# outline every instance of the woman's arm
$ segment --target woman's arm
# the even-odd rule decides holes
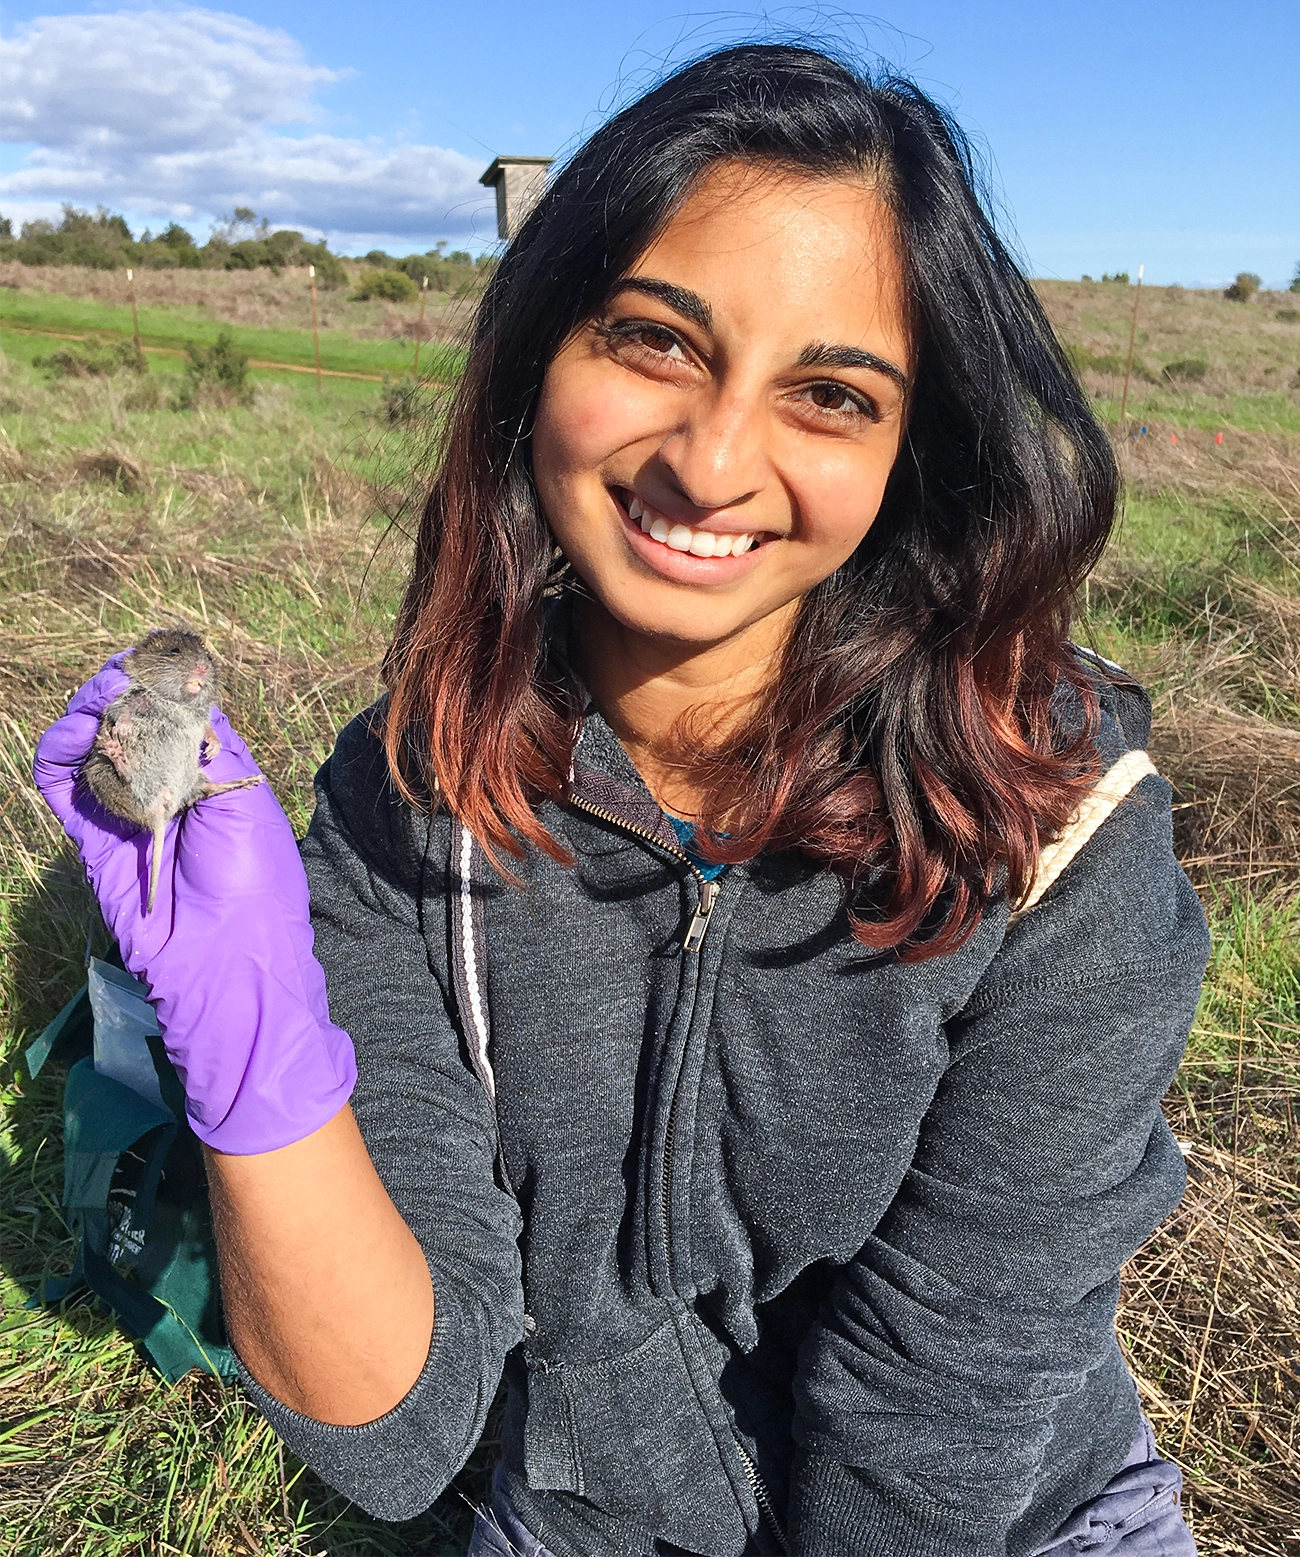
[[[1209,943],[1196,894],[1175,862],[1169,838],[1169,786],[1150,777],[1118,808],[1034,912],[1014,928],[973,1000],[948,1027],[951,1063],[920,1132],[914,1163],[893,1205],[858,1258],[841,1272],[830,1303],[801,1353],[796,1435],[801,1445],[792,1494],[793,1540],[803,1557],[953,1557],[1005,1557],[1008,1537],[1028,1508],[1065,1515],[1092,1490],[1062,1481],[1058,1464],[1087,1464],[1096,1445],[1096,1415],[1130,1414],[1129,1437],[1137,1411],[1113,1333],[1118,1270],[1182,1194],[1183,1165],[1158,1106],[1185,1044]]]
[[[219,1251],[224,1309],[229,1335],[245,1367],[271,1395],[305,1416],[333,1424],[360,1424],[384,1415],[409,1391],[424,1367],[433,1327],[433,1291],[427,1264],[417,1240],[390,1200],[365,1148],[351,1109],[347,1107],[306,1139],[263,1155],[233,1156],[207,1149],[205,1156]]]
[[[363,717],[348,728],[317,780],[317,813],[301,850],[268,784],[205,798],[170,825],[163,846],[160,897],[148,913],[148,835],[107,815],[77,779],[104,710],[128,684],[118,656],[80,690],[39,743],[33,768],[39,788],[75,845],[129,970],[147,982],[168,1053],[184,1083],[188,1121],[209,1152],[224,1287],[249,1392],[287,1442],[339,1490],[382,1518],[409,1518],[434,1500],[477,1443],[509,1349],[523,1333],[517,1205],[495,1182],[495,1114],[463,1054],[447,970],[446,853],[427,848],[430,832],[390,790],[383,753]],[[243,742],[214,711],[220,749],[205,758],[207,776],[222,783],[259,773]]]
[[[382,749],[363,715],[346,728],[316,780],[316,811],[301,851],[310,889],[315,954],[325,970],[331,1018],[352,1035],[358,1073],[349,1109],[294,1148],[251,1161],[216,1160],[218,1223],[223,1286],[246,1389],[281,1437],[331,1485],[380,1518],[409,1519],[436,1499],[476,1445],[499,1383],[506,1353],[523,1335],[518,1205],[495,1178],[496,1126],[492,1104],[468,1064],[456,1021],[448,960],[446,819],[419,819],[393,794]]]

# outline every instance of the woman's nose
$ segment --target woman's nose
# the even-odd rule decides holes
[[[734,394],[694,397],[681,422],[660,446],[660,460],[682,496],[696,509],[711,511],[735,507],[752,498],[765,484],[767,464],[760,408],[746,397]]]

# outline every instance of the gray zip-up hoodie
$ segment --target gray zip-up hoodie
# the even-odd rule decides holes
[[[502,885],[445,812],[421,817],[395,796],[368,716],[351,723],[317,778],[317,810],[303,849],[333,1017],[353,1035],[360,1073],[352,1105],[381,1178],[427,1252],[437,1314],[427,1365],[404,1401],[361,1428],[314,1423],[247,1384],[282,1437],[333,1485],[382,1518],[409,1518],[436,1497],[476,1444],[504,1368],[509,1394],[501,1448],[508,1492],[526,1525],[558,1557],[795,1552],[807,1557],[1023,1557],[1123,1465],[1139,1423],[1134,1389],[1113,1332],[1119,1268],[1181,1197],[1184,1164],[1158,1107],[1184,1046],[1208,949],[1204,915],[1171,850],[1169,786],[1148,776],[1113,813],[1034,910],[1012,926],[1000,905],[959,952],[912,965],[866,953],[850,934],[839,880],[795,858],[761,858],[705,885],[605,722],[589,711],[577,750],[570,804],[543,806],[542,820],[577,859],[571,869],[529,852],[521,888]],[[1101,765],[1146,742],[1151,710],[1135,686],[1102,684]]]

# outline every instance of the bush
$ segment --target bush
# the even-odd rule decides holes
[[[1292,308],[1284,308],[1277,310],[1275,317],[1280,321],[1286,323],[1295,323],[1300,322],[1300,309]]]
[[[1224,292],[1224,297],[1229,300],[1240,302],[1249,302],[1262,285],[1262,279],[1255,273],[1238,273],[1235,280]]]
[[[142,354],[138,356],[133,342],[121,341],[100,347],[66,348],[33,359],[33,366],[46,371],[54,378],[74,377],[79,378],[113,376],[124,370],[140,374],[147,372],[147,363]]]
[[[222,329],[212,347],[201,347],[192,342],[187,343],[186,351],[189,358],[177,403],[178,409],[190,409],[201,404],[223,405],[252,403],[253,389],[247,382],[248,356],[234,345],[232,332]]]
[[[1098,354],[1080,346],[1066,344],[1065,349],[1066,357],[1076,374],[1088,371],[1111,376],[1122,376],[1125,371],[1125,357],[1115,353]],[[1149,381],[1153,381],[1150,370],[1135,357],[1132,366],[1132,376]]]
[[[362,276],[351,299],[357,301],[377,299],[393,302],[406,302],[414,299],[418,288],[408,275],[398,270],[380,270],[371,275]]]
[[[348,273],[340,259],[329,251],[324,241],[316,244],[301,243],[297,263],[315,265],[317,281],[327,291],[348,284]]]
[[[1300,293],[1300,263],[1296,268],[1295,274],[1290,284],[1289,289],[1292,293]]]
[[[1103,283],[1113,283],[1125,285],[1130,284],[1130,277],[1129,273],[1125,271],[1112,274],[1103,273],[1101,279]]]
[[[420,383],[412,377],[404,376],[396,379],[385,373],[380,394],[381,405],[386,419],[394,425],[406,425],[415,421],[423,408]]]
[[[1177,359],[1165,365],[1162,375],[1169,381],[1184,380],[1199,380],[1205,377],[1208,370],[1208,363],[1202,359]]]

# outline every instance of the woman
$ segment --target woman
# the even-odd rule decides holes
[[[1174,1468],[1158,1458],[1113,1332],[1119,1268],[1181,1196],[1183,1164],[1158,1108],[1186,1038],[1207,950],[1204,917],[1170,850],[1169,790],[1142,756],[1150,705],[1128,677],[1067,643],[1071,600],[1111,528],[1117,478],[1109,450],[1030,290],[981,214],[959,132],[909,83],[871,82],[816,52],[774,46],[726,50],[684,69],[601,129],[562,172],[507,253],[484,299],[386,668],[388,698],[349,725],[321,774],[301,872],[288,827],[265,786],[203,803],[173,831],[158,912],[141,915],[139,840],[97,814],[72,777],[122,673],[110,663],[43,742],[37,776],[81,851],[129,966],[148,980],[208,1158],[228,1322],[252,1396],[295,1450],[368,1510],[402,1519],[428,1506],[471,1452],[505,1369],[502,1465],[473,1550],[587,1557],[653,1553],[1015,1557],[1032,1552],[1190,1553]],[[257,771],[237,737],[222,732],[214,780]]]

